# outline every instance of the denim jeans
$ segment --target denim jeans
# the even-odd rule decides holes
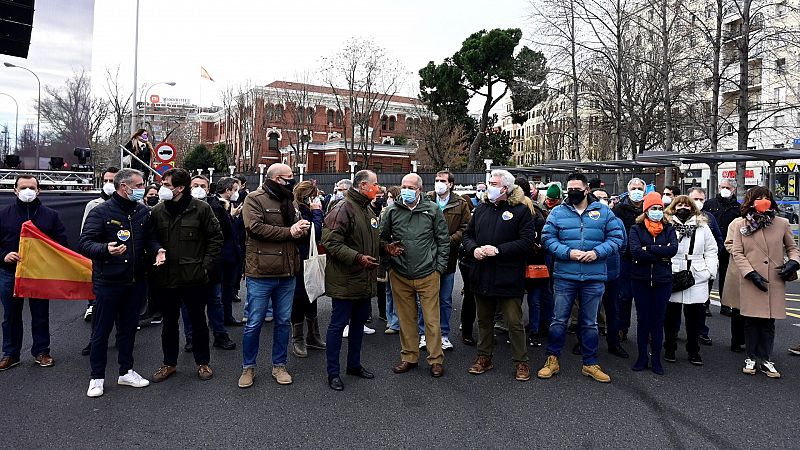
[[[400,328],[399,321],[394,304],[391,285],[387,273],[387,279],[385,284],[386,296],[386,300],[387,328],[390,328],[398,332]]]
[[[439,298],[440,320],[440,326],[442,337],[449,337],[450,325],[450,320],[452,312],[452,293],[454,285],[455,273],[442,274],[440,279]],[[424,321],[421,307],[418,308],[418,322],[419,334],[424,336]],[[419,298],[417,302],[419,305]]]
[[[347,300],[332,298],[331,320],[326,335],[327,347],[326,345],[327,372],[329,377],[339,376],[340,370],[340,355],[342,344],[344,327],[349,324],[347,365],[347,369],[357,369],[361,367],[361,351],[364,325],[370,310],[371,298],[356,300]]]
[[[223,286],[220,282],[209,286],[208,290],[209,294],[207,302],[207,315],[209,324],[215,338],[229,335],[224,325],[224,310],[222,302],[222,294]],[[192,331],[192,325],[186,304],[184,303],[181,308],[181,314],[183,319],[184,331],[187,341],[191,341]]]
[[[552,306],[548,307],[548,305],[552,305],[553,293],[552,293],[549,279],[542,279],[538,280],[527,280],[529,287],[527,294],[528,315],[529,327],[529,334],[533,335],[539,333],[540,324],[544,321],[548,327],[552,319]]]
[[[19,359],[23,340],[23,313],[24,299],[12,296],[15,278],[14,273],[0,269],[0,297],[4,311],[2,326],[3,334],[3,355]],[[33,344],[31,350],[33,357],[41,354],[50,353],[49,312],[49,299],[28,299],[31,318],[31,327]]]
[[[603,306],[605,310],[606,327],[607,331],[606,335],[606,339],[609,349],[614,348],[619,344],[619,321],[617,308],[619,295],[619,286],[620,282],[619,277],[605,281],[605,289],[602,300]]]
[[[119,374],[124,375],[133,368],[133,354],[136,332],[139,316],[139,307],[147,292],[145,281],[141,280],[133,285],[95,285],[93,289],[97,299],[93,316],[90,358],[91,371],[90,375],[92,379],[104,379],[107,362],[108,341],[112,330],[116,325],[116,345],[118,352]]]
[[[295,286],[295,277],[268,278],[257,278],[247,277],[246,281],[248,302],[246,311],[248,319],[243,334],[243,368],[255,368],[259,347],[260,332],[267,314],[268,306],[271,300],[274,307],[274,319],[272,357],[272,366],[285,366],[287,361],[287,350],[291,329],[291,315]]]
[[[560,356],[565,340],[567,325],[575,298],[580,295],[580,315],[579,319],[580,325],[579,331],[584,365],[593,365],[598,363],[597,355],[599,335],[597,325],[597,315],[605,287],[603,281],[576,281],[560,279],[555,279],[554,284],[555,299],[553,320],[549,332],[549,340],[546,351],[548,355]]]

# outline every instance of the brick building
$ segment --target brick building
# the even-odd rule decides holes
[[[200,114],[200,140],[208,146],[224,142],[231,151],[239,170],[252,171],[260,164],[283,162],[296,167],[307,153],[307,172],[350,172],[349,160],[345,139],[349,146],[364,144],[370,148],[369,168],[378,172],[406,172],[411,170],[411,160],[415,159],[414,129],[419,125],[419,102],[415,99],[396,95],[378,102],[370,115],[369,128],[365,135],[352,138],[351,134],[359,134],[358,127],[351,129],[352,110],[348,107],[338,107],[347,104],[347,97],[340,91],[338,96],[330,87],[283,81],[275,81],[265,86],[255,87],[236,96],[221,111]],[[364,168],[363,158],[359,156],[355,158],[359,168]]]

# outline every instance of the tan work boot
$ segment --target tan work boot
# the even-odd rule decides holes
[[[272,370],[272,375],[279,384],[283,385],[287,385],[292,383],[292,377],[288,372],[285,366],[275,366]]]
[[[471,367],[467,370],[471,374],[482,374],[487,371],[493,368],[493,366],[491,358],[486,356],[478,356]]]
[[[209,365],[200,365],[199,364],[197,373],[200,380],[206,381],[211,379],[213,376],[213,372]]]
[[[599,382],[605,383],[609,383],[611,380],[610,376],[603,372],[600,366],[595,364],[596,365],[583,365],[581,373],[585,376],[590,377]]]
[[[537,377],[541,379],[548,379],[560,372],[560,367],[558,358],[554,355],[548,355],[547,359],[543,368],[538,371]]]
[[[515,378],[518,381],[528,381],[530,378],[530,369],[528,364],[524,362],[516,363],[516,367]]]
[[[255,368],[244,368],[238,382],[238,387],[243,388],[247,388],[252,386],[254,381],[255,373]]]

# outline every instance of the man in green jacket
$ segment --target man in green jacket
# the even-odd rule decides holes
[[[178,320],[182,302],[186,304],[192,325],[193,355],[198,368],[198,377],[202,380],[209,380],[214,375],[210,367],[209,332],[206,321],[205,308],[210,291],[208,274],[213,271],[221,252],[224,239],[219,223],[210,206],[205,202],[194,198],[189,194],[190,175],[185,169],[173,168],[163,174],[159,197],[164,200],[151,210],[151,222],[166,252],[166,262],[152,270],[152,282],[156,290],[156,297],[163,307],[162,348],[164,356],[163,364],[153,376],[154,383],[164,381],[176,372],[179,347]]]
[[[327,263],[325,273],[326,294],[332,298],[331,320],[327,332],[327,368],[329,388],[340,391],[345,388],[340,377],[340,353],[342,342],[342,333],[346,325],[350,324],[346,373],[362,378],[371,379],[375,376],[362,366],[360,358],[364,324],[369,314],[371,298],[377,294],[377,282],[375,270],[379,265],[378,260],[380,246],[377,219],[369,204],[380,190],[375,172],[362,170],[355,174],[352,185],[345,194],[344,198],[326,215],[322,241],[327,253]]]
[[[386,253],[390,256],[389,273],[393,296],[400,324],[401,352],[401,362],[392,369],[396,373],[404,373],[416,367],[420,351],[418,346],[419,334],[417,327],[418,310],[416,300],[418,295],[423,314],[431,376],[438,377],[443,375],[443,358],[440,323],[439,298],[440,277],[447,270],[450,242],[448,228],[440,208],[423,195],[422,179],[414,172],[402,178],[400,199],[384,212],[380,228],[380,239]]]

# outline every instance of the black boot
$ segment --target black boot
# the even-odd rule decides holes
[[[305,339],[303,335],[303,323],[299,323],[295,324],[292,324],[292,352],[296,357],[304,358],[308,356],[306,343]]]
[[[307,348],[322,350],[326,350],[326,344],[321,338],[318,321],[316,317],[312,319],[306,318],[306,325],[308,329],[306,335],[306,344]]]

